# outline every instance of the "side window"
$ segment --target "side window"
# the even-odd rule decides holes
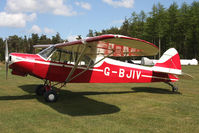
[[[83,60],[82,58],[82,63],[83,61],[85,66],[90,66],[94,65],[94,61],[89,57],[88,56],[84,56]]]
[[[55,51],[51,57],[50,60],[54,62],[59,62],[60,59],[59,58],[60,54],[59,51]]]
[[[72,57],[70,56],[72,56],[70,52],[68,52],[60,51],[60,62],[65,63],[69,63],[72,59]]]
[[[51,58],[51,61],[57,62],[66,63],[70,62],[71,58],[71,54],[60,50],[58,50],[55,52],[54,53]]]
[[[58,50],[60,49],[56,50],[52,56],[51,57],[51,61],[55,62],[59,62],[63,63],[72,64],[74,65],[77,60],[77,59],[79,55],[78,53],[68,51],[64,50]],[[91,61],[91,58],[85,55],[81,60],[78,65],[81,66],[92,66],[94,63],[92,59]]]

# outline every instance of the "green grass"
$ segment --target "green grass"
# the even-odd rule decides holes
[[[162,83],[140,84],[69,84],[60,91],[58,103],[45,103],[43,97],[35,96],[34,89],[37,85],[42,83],[42,81],[32,77],[24,77],[14,76],[9,74],[9,79],[5,81],[5,69],[3,65],[0,65],[0,133],[35,133],[39,132],[58,133],[115,133],[132,133],[165,132],[172,133],[176,132],[183,133],[198,133],[199,131],[199,74],[199,66],[187,66],[183,67],[183,71],[194,76],[194,80],[182,80],[177,83],[181,94],[173,94],[170,87],[167,85]]]

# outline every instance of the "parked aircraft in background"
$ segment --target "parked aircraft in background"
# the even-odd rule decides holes
[[[142,59],[140,60],[132,60],[129,62],[129,61],[125,61],[130,63],[131,62],[132,63],[143,65],[153,65],[157,63],[158,61],[159,60],[151,59],[150,59],[146,57],[142,57]],[[180,61],[181,65],[198,65],[198,61],[195,59],[181,59]]]

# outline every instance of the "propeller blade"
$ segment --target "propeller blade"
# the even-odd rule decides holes
[[[5,62],[8,62],[9,57],[8,52],[8,47],[7,40],[6,40],[5,53]]]
[[[5,63],[6,67],[6,81],[8,78],[8,63],[7,62]]]
[[[8,47],[7,40],[6,40],[5,53],[5,60],[6,74],[6,81],[8,77],[8,70],[9,58]]]

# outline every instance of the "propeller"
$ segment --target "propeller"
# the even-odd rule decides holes
[[[9,60],[9,56],[8,49],[7,38],[6,40],[5,53],[5,60],[6,74],[6,79],[7,81],[8,74],[8,70]]]

